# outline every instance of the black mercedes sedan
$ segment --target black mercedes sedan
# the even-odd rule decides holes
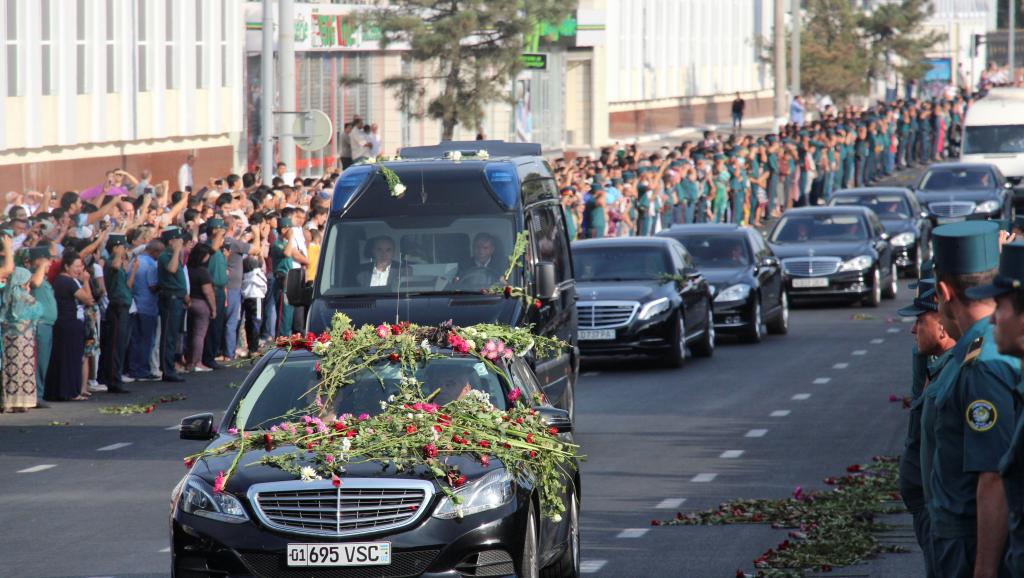
[[[930,166],[921,177],[915,188],[915,193],[921,205],[926,208],[934,224],[938,225],[970,219],[992,219],[1009,220],[1013,218],[1013,200],[1012,185],[1008,183],[997,167],[991,164],[973,163],[941,163]]]
[[[853,301],[862,300],[866,306],[878,307],[882,298],[895,298],[898,290],[898,272],[889,238],[876,214],[866,207],[799,207],[786,211],[772,229],[768,237],[770,247],[782,263],[790,299],[795,301],[800,298],[841,298]]]
[[[571,471],[565,471],[564,514],[558,520],[539,514],[538,491],[532,479],[511,475],[497,458],[483,463],[471,456],[454,453],[445,457],[447,467],[456,467],[465,477],[456,493],[462,504],[453,504],[426,466],[398,472],[389,460],[349,461],[337,485],[330,479],[297,479],[295,474],[261,463],[261,458],[296,454],[295,446],[265,448],[261,442],[242,454],[237,468],[221,491],[214,491],[218,473],[228,470],[236,452],[198,458],[172,493],[170,522],[173,577],[213,576],[390,577],[523,576],[578,576],[580,572],[579,471],[573,458]],[[318,383],[319,358],[307,351],[275,349],[258,361],[227,410],[218,430],[210,413],[183,419],[181,438],[208,441],[207,449],[221,446],[242,434],[260,440],[285,415],[295,415],[310,404]],[[486,394],[498,409],[509,409],[509,395],[517,387],[527,400],[541,393],[535,374],[522,358],[501,358],[486,364],[475,356],[438,349],[445,357],[428,359],[416,368],[415,379],[447,388],[444,375],[456,385],[453,396]],[[336,398],[335,415],[378,415],[385,401],[397,394],[405,373],[397,363],[363,368]],[[566,412],[545,404],[533,407],[564,441],[572,441],[572,424]],[[444,408],[444,393],[434,399]]]
[[[926,211],[921,207],[912,191],[902,187],[871,187],[843,190],[835,192],[830,203],[833,206],[864,206],[870,208],[880,220],[892,246],[895,260],[899,269],[908,276],[917,277],[922,263],[929,258],[931,232],[933,225]]]
[[[692,224],[674,226],[656,235],[674,239],[682,243],[700,271],[714,288],[714,318],[716,332],[736,334],[746,341],[759,343],[766,333],[785,334],[788,330],[788,301],[781,265],[757,230],[732,224]]]
[[[577,303],[579,347],[582,355],[645,354],[662,356],[670,366],[680,366],[689,351],[700,357],[710,357],[714,352],[715,340],[711,286],[698,269],[683,245],[673,239],[656,237],[627,237],[586,240],[573,243],[572,250],[579,299]]]

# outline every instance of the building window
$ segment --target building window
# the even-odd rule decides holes
[[[105,42],[106,82],[106,93],[112,93],[116,92],[118,83],[118,67],[116,66],[115,51],[115,35],[116,17],[114,5],[114,0],[106,0],[105,27],[105,34],[104,38]]]
[[[177,89],[176,76],[176,49],[174,33],[175,33],[174,2],[169,1],[164,5],[166,6],[165,21],[165,69],[166,73],[165,80],[165,88],[169,90]]]
[[[75,45],[76,53],[76,94],[87,94],[89,91],[89,71],[87,66],[86,21],[86,0],[77,0],[76,23],[76,41]]]
[[[204,19],[203,0],[196,0],[195,5],[195,45],[196,43],[195,56],[196,88],[201,89],[206,87],[204,76],[204,32],[203,34]]]
[[[7,0],[5,8],[5,34],[4,38],[6,51],[7,96],[14,97],[21,96],[21,86],[19,82],[18,49],[18,30],[17,25],[18,9],[18,0]]]
[[[137,34],[136,38],[137,52],[136,62],[138,85],[138,90],[143,92],[151,90],[148,60],[148,52],[149,45],[147,31],[147,18],[148,0],[139,0],[136,13],[137,21]]]
[[[221,87],[227,87],[229,82],[228,42],[228,19],[229,15],[227,5],[229,0],[221,0],[220,5],[221,12],[220,29],[220,39]]]
[[[54,85],[53,78],[53,52],[51,0],[40,0],[40,15],[41,25],[40,29],[41,67],[41,94],[44,96],[53,94]]]

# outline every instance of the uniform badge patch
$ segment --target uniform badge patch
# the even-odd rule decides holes
[[[973,430],[979,432],[984,432],[989,430],[996,424],[998,416],[997,411],[993,404],[986,400],[976,400],[969,404],[966,413],[966,418],[968,426]]]

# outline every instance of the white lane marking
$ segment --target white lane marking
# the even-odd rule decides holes
[[[580,569],[581,573],[594,573],[598,572],[606,565],[607,561],[605,560],[589,560],[585,561],[581,561],[580,565]]]
[[[598,376],[602,372],[598,371],[589,371],[581,374],[581,376],[586,377]]]
[[[770,416],[773,417],[785,417],[789,415],[790,415],[791,411],[789,410],[776,410],[771,412]]]
[[[875,344],[875,345],[884,343],[885,339],[881,338],[875,338],[870,341],[871,344]]]
[[[619,538],[640,538],[644,536],[650,529],[644,528],[629,528],[621,531],[616,537]]]
[[[901,330],[898,328],[894,327],[893,328],[889,328],[886,333],[893,334],[901,333]]]
[[[686,500],[686,498],[673,498],[671,499],[665,499],[658,503],[656,507],[658,509],[675,509],[680,507]]]
[[[844,369],[848,368],[849,364],[850,363],[841,362],[843,363],[837,363],[833,365],[833,369]]]
[[[766,429],[752,429],[745,434],[745,437],[752,438],[758,438],[763,437],[767,434],[768,430]]]
[[[691,478],[690,482],[701,483],[706,483],[711,482],[717,477],[717,473],[700,473]]]
[[[165,428],[166,431],[176,431],[180,430],[180,424],[176,424],[176,425],[169,427]]]
[[[171,551],[170,547],[166,547],[160,550],[159,549],[159,553],[168,553]]]
[[[120,442],[105,446],[97,449],[97,451],[112,451],[126,447],[127,447],[133,444],[130,442]]]
[[[742,456],[745,450],[726,450],[718,457],[726,459],[734,459],[738,458]]]
[[[817,385],[821,385],[829,383],[832,379],[829,377],[821,377],[814,379],[813,384]]]
[[[916,319],[912,317],[905,317],[900,320],[904,323],[913,323]]]
[[[867,354],[867,350],[854,350],[851,355],[858,356],[863,356]]]
[[[57,466],[54,464],[42,464],[16,471],[19,473],[34,473],[47,470]]]
[[[790,399],[794,400],[801,401],[809,399],[812,395],[809,393],[798,393],[800,394],[796,394]]]

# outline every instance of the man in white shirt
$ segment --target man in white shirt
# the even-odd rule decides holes
[[[369,270],[360,272],[357,276],[357,281],[361,287],[380,287],[397,288],[397,281],[399,264],[393,260],[395,249],[394,241],[390,237],[382,236],[371,240],[368,244],[372,261]]]
[[[369,147],[369,152],[370,156],[376,157],[381,154],[381,144],[378,135],[378,126],[372,123],[369,127],[369,131],[365,134]]]
[[[188,154],[185,161],[178,170],[178,176],[177,180],[178,184],[178,190],[191,192],[193,185],[193,175],[192,168],[195,162],[196,157],[192,154]]]

